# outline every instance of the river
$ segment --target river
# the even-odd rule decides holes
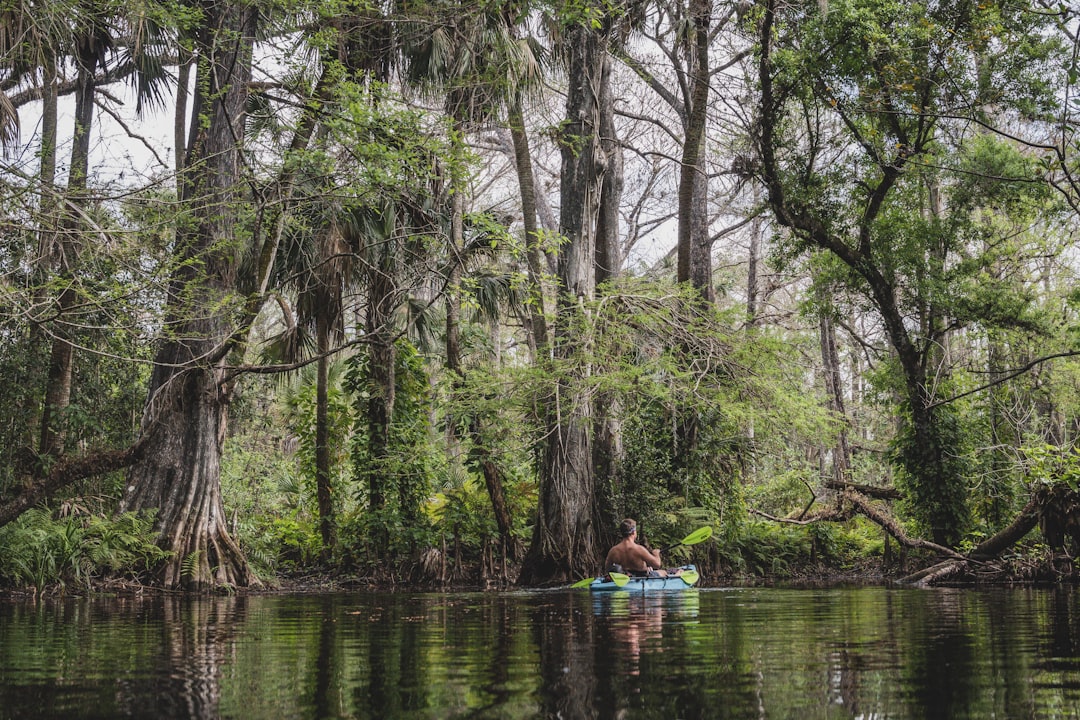
[[[1080,718],[1080,593],[1070,589],[925,589],[868,587],[819,589],[709,588],[649,595],[562,590],[473,593],[368,593],[81,599],[30,604],[0,600],[0,718],[596,718],[874,718]]]

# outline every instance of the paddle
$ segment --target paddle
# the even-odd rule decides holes
[[[661,552],[665,552],[680,546],[688,546],[700,543],[710,538],[713,532],[711,526],[704,526],[691,533],[680,541],[662,548]]]
[[[688,569],[679,574],[678,577],[684,581],[688,586],[692,586],[698,581],[699,575],[697,571],[693,569]]]
[[[612,572],[608,574],[617,587],[624,587],[630,578],[628,575],[616,572]],[[597,578],[590,577],[577,581],[569,587],[573,588],[583,588],[592,584]]]

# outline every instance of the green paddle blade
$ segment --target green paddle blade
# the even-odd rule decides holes
[[[711,526],[704,526],[694,531],[679,542],[662,548],[660,552],[666,552],[680,546],[687,546],[700,543],[711,537],[713,532]]]
[[[705,526],[696,530],[690,534],[681,541],[681,545],[692,545],[700,543],[710,538],[713,532],[711,526]]]
[[[612,580],[617,587],[622,587],[626,585],[630,578],[628,575],[622,573],[614,572],[610,572],[609,574]]]
[[[690,569],[691,570],[685,570],[678,576],[689,586],[694,585],[699,579],[698,571]]]
[[[592,584],[596,579],[592,577],[587,577],[572,584],[570,587],[574,589],[587,587]]]

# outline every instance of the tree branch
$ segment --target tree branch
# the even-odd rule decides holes
[[[27,510],[42,502],[59,490],[79,480],[126,468],[140,459],[151,433],[143,433],[135,443],[125,449],[94,452],[74,458],[61,458],[50,467],[44,477],[37,479],[12,500],[0,505],[0,528],[14,520]]]
[[[948,404],[965,397],[991,388],[1025,373],[1040,364],[1057,358],[1080,356],[1080,350],[1070,350],[1037,358],[1022,366],[1014,369],[990,382],[976,388],[930,404],[927,409],[932,409],[939,406]]]

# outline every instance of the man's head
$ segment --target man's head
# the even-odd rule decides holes
[[[622,537],[630,537],[636,533],[636,521],[628,517],[621,522],[619,530]]]

